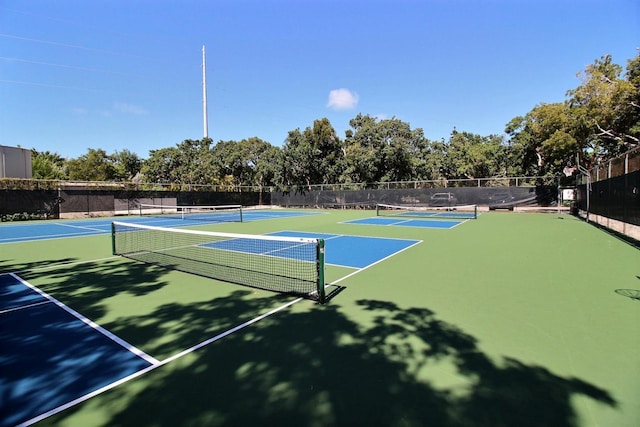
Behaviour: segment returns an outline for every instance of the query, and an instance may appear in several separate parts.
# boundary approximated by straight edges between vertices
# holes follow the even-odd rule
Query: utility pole
[[[207,102],[206,79],[206,61],[205,44],[202,47],[202,69],[203,75],[202,79],[203,95],[203,120],[204,134],[204,138],[208,138],[208,123]]]

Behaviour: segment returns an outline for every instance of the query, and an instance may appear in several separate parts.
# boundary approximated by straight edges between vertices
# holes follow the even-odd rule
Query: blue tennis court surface
[[[83,401],[129,378],[160,366],[164,363],[130,345],[108,331],[11,273],[0,274],[0,397],[0,427],[7,427],[28,422],[76,402]],[[307,238],[321,238],[325,240],[325,264],[356,269],[363,269],[418,244],[420,240],[400,239],[304,232],[285,230],[271,235]],[[252,254],[257,252],[247,239],[239,238],[212,243],[219,248]],[[85,220],[81,229],[94,228],[96,232],[107,233],[110,229],[110,220],[97,221]],[[271,249],[267,247],[268,256],[293,257],[293,248]],[[31,236],[38,236],[42,229]]]
[[[419,219],[404,217],[371,217],[367,218],[359,219],[346,222],[346,223],[351,224],[371,225],[388,226],[418,227],[444,229],[450,229],[461,224],[466,221],[454,220],[430,219]]]
[[[0,225],[0,243],[11,243],[16,242],[87,236],[111,233],[111,223],[115,218],[100,219],[60,220],[47,220],[25,223],[9,223]],[[181,227],[201,225],[206,224],[206,221],[148,216],[129,216],[127,217],[117,217],[118,221],[166,227]],[[278,210],[247,210],[243,215],[243,221],[247,222],[312,215],[320,214],[315,212],[302,212]],[[220,222],[215,220],[210,223]]]
[[[299,251],[295,249],[302,244],[295,242],[288,242],[261,240],[259,245],[256,244],[256,240],[252,238],[234,238],[203,244],[204,247],[226,251],[239,252],[247,254],[260,255],[310,262],[315,261],[315,250],[312,254],[310,251]]]
[[[325,264],[359,269],[364,268],[420,242],[416,240],[396,239],[329,234],[323,233],[313,233],[294,231],[282,231],[268,234],[274,236],[306,238],[321,238],[325,240]],[[258,247],[255,243],[255,239],[235,238],[210,243],[203,245],[209,248],[277,257],[300,260],[300,252],[295,249],[300,243],[263,240]],[[302,261],[314,261],[316,257],[308,253],[309,259],[302,259]]]
[[[431,211],[411,211],[397,214],[391,216],[402,217],[434,218],[447,219],[472,219],[474,214],[472,212],[468,212],[452,210],[447,210],[445,211],[439,211],[435,212]]]
[[[14,426],[103,387],[151,365],[151,363],[89,325],[71,311],[63,308],[59,304],[34,290],[13,274],[1,274],[0,279],[0,367],[1,388],[0,426]]]
[[[419,240],[397,239],[362,236],[341,235],[292,231],[281,231],[270,235],[294,237],[319,238],[325,239],[325,263],[329,265],[333,265],[361,269],[373,264],[421,242]]]

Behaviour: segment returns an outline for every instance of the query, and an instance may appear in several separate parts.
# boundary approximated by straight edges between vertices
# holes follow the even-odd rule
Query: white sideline
[[[191,347],[183,351],[147,367],[130,375],[60,406],[22,423],[18,426],[29,426],[76,405],[129,381],[145,374],[157,368],[177,359],[193,352],[228,335],[246,327],[290,306],[303,300],[303,298],[298,298],[290,302],[250,320]]]

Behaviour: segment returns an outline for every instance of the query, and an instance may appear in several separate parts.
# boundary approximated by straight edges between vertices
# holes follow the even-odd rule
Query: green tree
[[[93,149],[89,148],[87,153],[77,158],[68,161],[69,173],[70,180],[89,181],[111,181],[116,179],[116,169],[112,161],[111,157],[107,155],[105,151],[101,149]]]
[[[413,159],[415,175],[414,178],[417,180],[439,180],[447,178],[446,173],[447,144],[444,140],[434,141],[430,141],[425,138],[420,145],[416,155]]]
[[[636,145],[640,144],[640,54],[628,61],[625,77],[629,85],[629,89],[622,100],[623,104],[620,110],[620,114],[617,125],[621,128],[628,129],[626,136],[628,140],[630,140],[632,145]]]
[[[304,138],[302,132],[298,129],[288,131],[288,135],[282,148],[282,159],[279,172],[281,185],[285,187],[296,186],[304,186],[308,187],[312,184],[311,179],[311,174],[312,164],[311,166],[312,152],[311,147]]]
[[[410,124],[395,118],[382,120],[377,122],[378,132],[383,139],[382,150],[385,172],[380,181],[403,181],[415,179],[418,168],[423,168],[426,159],[423,156],[427,155],[429,146],[428,141],[424,136],[422,129],[411,129]]]
[[[479,135],[466,132],[459,132],[454,129],[447,145],[447,156],[444,163],[448,178],[455,178],[468,179],[492,177],[502,177],[506,175],[506,149],[503,144],[503,137],[493,135],[485,137]]]
[[[220,179],[238,186],[251,186],[255,185],[261,188],[273,184],[279,161],[279,150],[267,142],[257,137],[252,137],[238,141],[220,141],[214,146],[212,151],[213,163]]]
[[[241,141],[242,152],[245,156],[247,165],[251,168],[251,181],[247,183],[256,186],[261,190],[266,186],[274,185],[276,175],[280,161],[280,149],[257,137],[252,137]]]
[[[178,157],[178,164],[179,182],[185,184],[211,185],[217,183],[214,164],[214,160],[211,145],[213,141],[209,138],[205,138],[201,140],[185,140],[177,146],[179,154]]]
[[[252,177],[252,171],[247,159],[248,153],[243,153],[243,149],[239,141],[220,141],[212,148],[213,165],[219,179],[225,182],[229,182],[236,186],[249,185]]]
[[[130,180],[138,174],[141,170],[143,161],[136,154],[127,149],[115,152],[111,157],[114,164],[117,180]]]
[[[590,154],[594,160],[605,160],[618,155],[640,144],[640,103],[638,105],[640,86],[638,86],[640,61],[637,57],[629,62],[627,69],[626,79],[622,77],[622,67],[614,63],[611,55],[605,55],[590,65],[579,75],[583,83],[575,89],[568,91],[569,98],[568,102],[577,126],[576,131],[573,136],[577,139],[579,147],[585,155]]]
[[[36,179],[64,180],[68,178],[67,169],[67,164],[66,160],[56,153],[52,153],[48,151],[43,152],[39,152],[32,148],[32,177]]]
[[[282,149],[282,155],[279,180],[282,186],[302,186],[309,187],[315,184],[336,183],[342,174],[344,154],[342,148],[341,141],[327,118],[314,121],[313,127],[308,127],[302,132],[298,129],[290,131]]]
[[[512,166],[506,170],[509,175],[558,175],[566,164],[571,164],[575,156],[576,150],[580,148],[576,136],[580,131],[576,119],[567,103],[539,104],[525,116],[512,119],[505,129],[510,136],[510,149],[508,155]]]
[[[169,147],[150,151],[150,157],[144,163],[141,169],[144,181],[151,183],[162,183],[181,182],[181,177],[177,176],[181,169],[180,164],[182,160],[179,150],[174,147]]]
[[[166,148],[150,151],[150,157],[145,161],[141,171],[146,182],[185,184],[210,185],[217,183],[211,147],[211,139],[205,138],[201,140],[185,140],[175,147]]]
[[[341,141],[327,117],[319,120],[314,121],[313,127],[305,129],[303,136],[310,147],[310,152],[312,165],[311,172],[311,180],[316,184],[326,184],[338,182],[344,168],[344,153]]]
[[[426,175],[430,172],[427,157],[430,153],[430,145],[428,140],[424,137],[422,129],[411,129],[410,124],[396,118],[379,120],[368,115],[359,114],[349,122],[352,129],[347,131],[345,141],[345,168],[343,180],[347,182],[378,182],[399,181],[415,179],[416,175]]]
[[[349,122],[351,129],[346,132],[345,145],[345,169],[344,174],[346,182],[378,182],[385,173],[384,161],[382,157],[382,137],[378,134],[375,117],[359,114]]]
[[[507,171],[511,175],[520,172],[527,175],[556,175],[566,166],[575,164],[575,156],[578,152],[592,164],[599,161],[606,160],[638,145],[640,141],[640,56],[628,62],[626,75],[622,77],[622,67],[613,63],[611,55],[606,55],[595,61],[579,74],[582,82],[578,87],[567,92],[568,100],[562,103],[539,104],[523,117],[516,117],[507,124],[505,131],[510,137],[508,155],[511,161]]]

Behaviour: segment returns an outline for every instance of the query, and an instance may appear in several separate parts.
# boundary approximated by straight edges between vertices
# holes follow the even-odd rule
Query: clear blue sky
[[[566,91],[581,84],[576,75],[600,56],[611,53],[615,62],[625,67],[640,46],[640,2],[634,0],[169,0],[0,0],[0,144],[54,152],[71,159],[86,153],[89,148],[103,148],[108,154],[128,149],[147,159],[149,150],[172,147],[186,139],[203,138],[202,89],[202,46],[206,44],[209,134],[214,141],[258,137],[280,147],[291,130],[312,126],[314,120],[327,117],[341,137],[357,113],[387,118],[396,117],[422,130],[431,140],[447,139],[453,129],[484,135],[502,134],[506,123],[515,116],[527,114],[536,104],[564,101]]]

